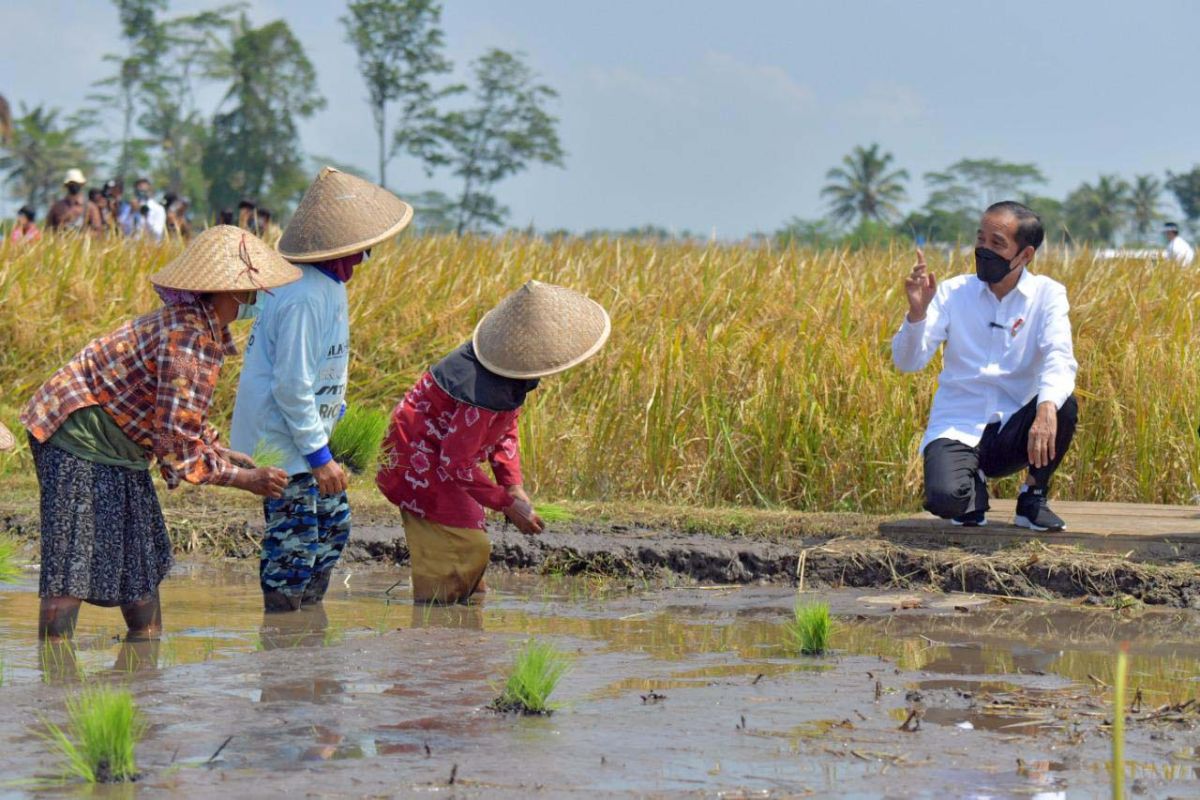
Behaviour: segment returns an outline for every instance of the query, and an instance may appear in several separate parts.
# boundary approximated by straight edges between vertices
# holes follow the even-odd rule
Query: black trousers
[[[999,478],[1029,468],[1038,486],[1045,489],[1069,447],[1077,427],[1078,407],[1073,394],[1058,411],[1055,457],[1048,465],[1037,469],[1031,468],[1028,455],[1028,436],[1036,417],[1038,401],[1037,397],[1011,416],[1004,424],[994,423],[987,426],[978,445],[974,447],[946,438],[937,439],[929,443],[924,452],[925,509],[937,516],[948,519],[972,512],[989,510],[987,488],[980,471],[990,478]]]

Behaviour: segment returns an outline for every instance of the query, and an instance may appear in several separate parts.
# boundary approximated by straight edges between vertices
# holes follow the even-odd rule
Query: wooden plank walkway
[[[1072,545],[1099,552],[1131,553],[1131,557],[1150,559],[1188,558],[1200,561],[1200,506],[1194,506],[1052,501],[1052,509],[1068,523],[1066,531],[1038,533],[1011,525],[1015,508],[1015,500],[993,499],[988,516],[988,525],[980,528],[963,528],[926,514],[916,517],[887,522],[880,525],[880,536],[896,542],[925,546],[959,546],[977,549],[993,549],[1034,540],[1052,544]]]

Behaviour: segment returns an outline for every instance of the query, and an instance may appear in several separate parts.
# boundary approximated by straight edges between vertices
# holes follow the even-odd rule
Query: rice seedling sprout
[[[535,505],[535,511],[542,520],[547,523],[564,522],[571,522],[574,518],[574,514],[562,506],[555,504],[547,503]]]
[[[21,572],[16,563],[16,544],[11,540],[5,537],[0,537],[0,584],[11,583],[19,579]]]
[[[146,725],[129,690],[93,684],[84,688],[66,701],[68,720],[65,730],[48,722],[49,738],[57,747],[64,761],[65,772],[89,783],[129,782],[138,776],[134,750],[146,731]]]
[[[516,655],[502,692],[493,702],[491,707],[497,711],[530,714],[550,714],[554,709],[549,699],[561,679],[570,668],[571,664],[569,657],[549,643],[530,639]]]
[[[1124,775],[1125,771],[1124,748],[1125,696],[1128,661],[1127,651],[1128,645],[1123,643],[1117,655],[1114,686],[1113,715],[1111,732],[1112,742],[1111,783],[1113,800],[1124,800]]]
[[[798,598],[793,609],[793,616],[787,626],[788,639],[794,651],[807,655],[822,655],[828,648],[832,625],[828,603],[802,603]]]

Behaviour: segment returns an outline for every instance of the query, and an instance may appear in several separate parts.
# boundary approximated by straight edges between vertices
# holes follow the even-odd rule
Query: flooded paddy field
[[[697,587],[633,580],[493,573],[483,604],[442,608],[412,607],[405,570],[352,565],[338,572],[323,609],[264,618],[253,564],[198,561],[182,563],[163,587],[165,634],[160,642],[123,643],[119,611],[84,606],[74,647],[39,647],[36,638],[36,574],[0,593],[0,704],[0,798],[80,796],[82,787],[57,781],[62,768],[44,734],[46,722],[63,722],[65,700],[88,681],[128,684],[151,727],[138,752],[140,781],[87,791],[89,797],[806,797],[1055,798],[1108,796],[1113,657],[1118,642],[1129,641],[1131,668],[1125,774],[1138,797],[1200,797],[1200,716],[1191,700],[1200,695],[1200,611],[1128,610],[932,593],[890,594],[861,590],[805,592],[830,603],[835,617],[834,652],[821,658],[789,655],[785,627],[796,595],[788,586]],[[573,666],[554,695],[560,709],[550,717],[505,716],[487,710],[517,646],[532,635],[572,654]]]

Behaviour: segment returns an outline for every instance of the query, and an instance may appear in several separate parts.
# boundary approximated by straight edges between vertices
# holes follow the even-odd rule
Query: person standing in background
[[[51,206],[46,219],[47,230],[56,231],[71,230],[82,231],[86,223],[87,202],[82,192],[87,180],[79,168],[72,168],[66,172],[63,183],[66,194]]]
[[[42,238],[41,232],[34,223],[35,213],[31,207],[24,206],[17,211],[16,222],[10,236],[10,240],[14,243],[30,243],[38,241]]]
[[[133,223],[133,210],[131,204],[123,198],[123,181],[118,178],[107,181],[104,188],[106,197],[108,198],[109,212],[108,222],[112,231],[121,235],[127,236],[131,235]]]
[[[1192,265],[1195,255],[1194,248],[1180,235],[1178,225],[1173,222],[1167,222],[1164,227],[1164,232],[1167,242],[1167,247],[1164,255],[1166,259],[1175,261],[1181,266],[1186,267]]]
[[[166,212],[163,206],[152,197],[152,187],[150,181],[144,177],[138,179],[135,185],[135,194],[138,207],[133,215],[133,222],[131,235],[135,238],[148,238],[158,242],[163,240],[166,230]]]

